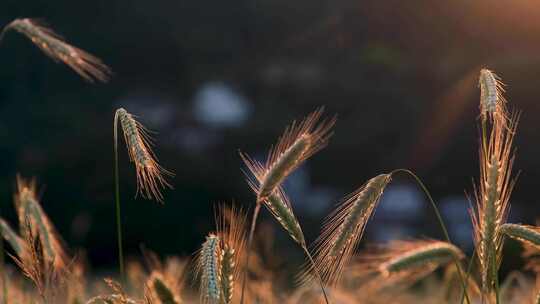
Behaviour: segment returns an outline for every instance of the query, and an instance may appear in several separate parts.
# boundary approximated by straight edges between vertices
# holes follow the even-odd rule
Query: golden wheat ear
[[[508,213],[510,196],[516,180],[512,178],[512,170],[514,157],[512,144],[520,113],[513,113],[506,122],[499,119],[494,120],[489,135],[489,140],[482,140],[479,151],[480,157],[480,180],[478,188],[475,188],[476,208],[470,212],[473,224],[476,250],[480,265],[482,281],[483,294],[491,294],[495,288],[498,270],[501,260],[503,241],[503,236],[500,229],[506,221]]]
[[[324,109],[322,107],[307,116],[304,120],[299,123],[293,122],[285,131],[274,148],[271,149],[266,162],[262,168],[261,176],[256,179],[260,180],[257,195],[257,201],[260,202],[269,197],[285,179],[291,173],[306,160],[318,151],[326,146],[331,135],[331,130],[336,121],[335,117],[328,120],[320,121]],[[244,159],[249,168],[252,164]],[[253,172],[252,168],[249,169]]]
[[[14,199],[16,208],[18,215],[21,233],[23,235],[29,232],[24,228],[28,220],[32,234],[38,236],[47,262],[53,262],[56,269],[64,268],[68,264],[69,258],[65,250],[65,246],[63,241],[45,212],[42,208],[36,194],[36,185],[34,180],[26,180],[17,175],[17,192]]]
[[[155,155],[151,148],[152,144],[152,140],[145,127],[137,121],[133,115],[129,113],[123,108],[119,108],[115,113],[114,124],[114,129],[115,147],[117,143],[117,138],[118,120],[122,128],[130,160],[135,164],[137,179],[137,191],[136,195],[140,193],[143,198],[149,199],[153,199],[163,204],[164,199],[160,189],[167,188],[173,188],[166,179],[166,176],[174,176],[174,174],[164,168],[158,163]]]
[[[10,30],[14,30],[26,36],[48,56],[55,61],[62,61],[87,81],[92,82],[96,80],[107,82],[111,75],[111,69],[98,58],[80,49],[69,44],[59,35],[42,23],[34,19],[25,18],[14,20],[5,27],[0,35],[0,40],[6,32]]]
[[[315,266],[325,282],[330,285],[336,285],[360,240],[366,225],[372,214],[379,202],[384,190],[391,179],[391,174],[381,174],[371,179],[356,191],[347,196],[341,204],[327,217],[321,234],[315,243]],[[312,275],[310,275],[310,269],[306,269],[300,277],[300,282],[306,282],[312,279]]]

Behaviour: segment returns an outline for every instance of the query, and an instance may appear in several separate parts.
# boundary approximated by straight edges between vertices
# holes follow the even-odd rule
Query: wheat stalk
[[[197,255],[195,267],[196,277],[200,277],[200,289],[201,303],[218,304],[222,296],[221,289],[221,275],[220,271],[222,268],[220,239],[216,234],[211,234],[206,237],[206,241],[202,245],[201,249]]]
[[[48,262],[53,262],[56,268],[62,268],[67,265],[68,257],[64,248],[63,242],[50,220],[40,205],[36,195],[36,185],[34,180],[30,181],[25,180],[17,175],[17,192],[15,195],[15,204],[18,212],[19,222],[23,235],[27,232],[24,226],[28,219],[33,234],[38,236],[45,253],[45,257]]]
[[[26,36],[48,56],[55,61],[62,61],[86,80],[90,82],[97,80],[104,82],[108,81],[112,71],[98,58],[84,51],[65,42],[63,38],[52,30],[40,22],[34,19],[25,18],[23,19],[16,19],[10,23],[5,27],[0,35],[0,40],[7,31],[14,30]]]
[[[471,211],[476,245],[482,276],[482,288],[484,295],[494,294],[498,269],[500,263],[503,238],[500,232],[501,226],[506,222],[509,198],[514,185],[511,175],[513,162],[512,149],[512,144],[518,120],[518,115],[514,113],[508,123],[500,118],[494,120],[490,134],[489,141],[482,139],[480,150],[480,160],[481,168],[480,185],[476,193],[476,212]]]
[[[315,266],[325,282],[331,285],[336,285],[340,278],[345,266],[347,265],[357,245],[361,238],[367,222],[371,216],[379,201],[385,188],[391,179],[391,174],[381,174],[371,179],[365,184],[357,190],[346,197],[342,203],[332,213],[325,221],[322,232],[316,242],[315,257]],[[311,279],[310,275],[306,273],[302,277],[302,281],[307,281]]]

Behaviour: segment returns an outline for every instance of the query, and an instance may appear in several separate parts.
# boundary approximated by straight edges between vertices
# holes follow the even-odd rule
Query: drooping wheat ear
[[[506,221],[509,206],[508,202],[514,185],[514,181],[511,176],[512,167],[514,158],[512,145],[519,115],[515,113],[506,123],[499,119],[495,119],[490,133],[489,141],[482,140],[480,150],[480,184],[475,192],[476,202],[476,210],[471,211],[477,254],[480,264],[482,284],[483,295],[492,294],[495,287],[498,269],[500,264],[503,239],[500,228]]]
[[[211,234],[206,237],[206,240],[203,244],[197,256],[195,268],[196,276],[200,278],[200,295],[202,303],[219,304],[220,299],[222,298],[221,287],[221,275],[220,271],[222,268],[222,259],[221,261],[222,253],[222,249],[220,246],[220,240],[218,236],[214,234]]]
[[[16,255],[20,258],[24,255],[25,251],[25,248],[24,241],[9,225],[4,219],[0,218],[0,232],[3,238],[4,239],[10,244],[11,248],[15,251]]]
[[[151,292],[154,298],[158,300],[160,304],[177,304],[181,303],[180,297],[178,296],[169,282],[167,282],[166,278],[157,271],[153,271],[146,285],[149,286]]]
[[[330,285],[336,285],[338,282],[343,272],[363,234],[364,229],[379,201],[385,188],[391,180],[391,174],[381,174],[371,179],[356,191],[350,194],[329,216],[325,221],[322,233],[316,241],[315,258],[315,265],[325,282]],[[310,280],[312,276],[307,273],[303,277],[303,281]]]
[[[510,237],[519,241],[535,247],[540,250],[540,227],[527,225],[513,224],[507,224],[509,223],[501,225],[500,232],[504,235]]]
[[[10,30],[14,30],[26,36],[48,56],[55,61],[62,61],[87,81],[92,82],[96,80],[107,82],[111,75],[111,69],[98,58],[84,51],[65,42],[63,38],[45,25],[34,19],[25,18],[23,19],[17,19],[13,21],[5,27],[0,35],[0,40],[5,33]]]
[[[137,194],[141,194],[143,198],[150,199],[154,199],[163,204],[163,196],[160,190],[165,187],[173,188],[164,177],[174,175],[157,163],[156,157],[151,148],[152,144],[152,140],[146,128],[136,120],[134,116],[121,107],[116,112],[114,120],[114,129],[115,145],[117,142],[117,123],[120,121],[129,155],[130,161],[135,164],[137,177]]]
[[[335,123],[335,117],[318,123],[324,110],[322,107],[310,114],[300,123],[293,122],[285,131],[276,145],[271,150],[264,165],[259,164],[252,161],[246,156],[243,157],[244,161],[248,167],[256,176],[259,183],[257,195],[257,201],[261,202],[270,196],[280,185],[284,181],[286,177],[311,156],[326,146],[331,135],[331,129]]]
[[[240,264],[245,254],[246,248],[246,224],[247,218],[246,213],[239,209],[234,208],[220,207],[216,216],[217,234],[221,242],[221,261],[220,278],[222,298],[222,303],[226,304],[230,304],[234,295],[235,285],[238,280],[242,268]]]
[[[14,200],[18,215],[21,233],[28,233],[24,227],[28,218],[32,233],[38,236],[42,246],[47,262],[53,262],[56,269],[62,268],[68,264],[68,256],[65,251],[64,247],[64,243],[50,220],[42,208],[36,195],[36,185],[34,180],[27,181],[17,175],[17,192]]]
[[[426,240],[418,241],[394,241],[388,246],[387,250],[383,255],[384,262],[379,264],[379,271],[386,277],[397,274],[413,271],[426,267],[430,268],[447,264],[452,261],[464,258],[464,255],[460,249],[453,245],[442,241]]]
[[[505,91],[504,84],[501,80],[493,71],[486,69],[481,69],[479,79],[479,85],[481,93],[480,102],[480,109],[483,121],[486,121],[488,117],[493,119],[497,116],[505,120],[507,116],[506,104],[507,102],[503,95]]]

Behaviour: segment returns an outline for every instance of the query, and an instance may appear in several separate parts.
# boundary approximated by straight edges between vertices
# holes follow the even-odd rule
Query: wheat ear
[[[320,121],[324,108],[321,107],[307,116],[304,120],[299,123],[293,122],[285,131],[276,144],[270,151],[265,164],[261,168],[260,184],[258,188],[257,199],[260,202],[268,197],[276,188],[280,186],[284,179],[306,160],[318,151],[326,146],[331,135],[331,130],[336,121],[335,117],[329,120]],[[252,164],[247,158],[246,164],[249,168]],[[251,171],[258,170],[250,168]]]
[[[501,225],[500,232],[504,235],[517,240],[521,242],[540,249],[540,227],[526,225],[514,224],[507,224],[509,223]]]
[[[28,219],[33,234],[38,236],[45,254],[46,262],[53,262],[56,269],[66,267],[68,260],[68,256],[65,251],[63,242],[52,223],[42,208],[36,195],[36,185],[34,180],[30,181],[25,180],[17,175],[17,192],[15,195],[15,203],[21,227],[22,234],[27,232],[24,226]]]
[[[222,297],[222,303],[227,304],[231,304],[234,293],[235,286],[241,272],[242,267],[241,263],[246,251],[246,224],[247,218],[246,214],[242,209],[238,209],[234,207],[220,207],[216,215],[217,235],[221,242],[220,246],[221,250],[220,263],[221,267],[220,272],[220,285]]]
[[[97,80],[104,82],[108,81],[112,71],[98,58],[84,51],[65,42],[63,38],[45,25],[34,19],[25,18],[14,20],[5,27],[0,35],[0,40],[7,31],[14,30],[26,36],[48,56],[55,61],[62,61],[86,80],[90,82]]]
[[[331,129],[335,123],[336,117],[318,123],[324,110],[322,107],[310,114],[300,123],[293,122],[285,131],[278,141],[277,145],[271,150],[264,165],[252,160],[246,155],[241,155],[247,167],[253,174],[258,183],[251,183],[252,188],[256,189],[257,198],[248,239],[246,259],[246,265],[243,278],[241,297],[240,303],[243,304],[244,298],[245,285],[247,280],[247,271],[249,267],[249,256],[251,249],[251,245],[261,204],[266,201],[268,201],[270,196],[275,193],[285,179],[299,166],[306,160],[318,151],[326,146],[331,135]],[[305,242],[299,225],[295,226],[297,222],[291,209],[282,204],[278,205],[274,203],[273,208],[268,209],[274,214],[279,213],[279,217],[275,216],[290,234],[295,237],[297,242]],[[321,283],[326,302],[328,302],[324,288]],[[307,250],[305,250],[311,260],[311,256]]]
[[[152,140],[146,128],[136,120],[134,116],[121,107],[115,112],[114,125],[114,130],[115,144],[117,141],[117,123],[120,121],[129,155],[130,161],[135,164],[137,177],[137,194],[141,194],[143,198],[154,199],[163,204],[163,196],[160,189],[165,187],[172,188],[165,178],[165,176],[171,176],[174,174],[163,168],[157,161],[154,153],[151,148]]]
[[[158,272],[154,271],[150,276],[146,285],[149,286],[150,289],[155,298],[157,298],[161,304],[180,304],[181,302],[179,296],[175,292],[172,287],[162,275]]]
[[[487,118],[496,119],[496,115],[500,119],[506,120],[507,116],[506,104],[507,102],[503,95],[505,91],[504,84],[498,76],[492,71],[488,69],[481,69],[479,77],[479,85],[481,94],[480,99],[480,110],[483,121],[485,122]]]
[[[336,285],[339,280],[344,269],[351,257],[356,247],[362,236],[366,224],[376,207],[380,199],[385,188],[391,179],[391,174],[381,174],[371,179],[365,184],[357,190],[346,197],[343,201],[327,218],[323,227],[323,231],[316,241],[315,258],[315,266],[321,275],[324,282],[330,285]],[[306,282],[312,278],[308,271],[302,275],[302,281]]]
[[[262,202],[274,217],[289,234],[293,240],[299,244],[308,258],[309,265],[305,268],[312,271],[318,279],[322,292],[327,303],[328,303],[328,299],[322,278],[319,273],[312,256],[307,247],[304,235],[300,225],[294,214],[291,203],[282,188],[279,187],[265,199]],[[264,167],[258,162],[249,158],[247,155],[241,154],[244,161],[248,166],[254,179],[248,177],[248,183],[255,193],[260,193],[259,189],[264,173]]]
[[[221,289],[221,273],[220,275],[221,265],[221,253],[222,249],[220,246],[220,240],[218,236],[214,234],[209,234],[206,239],[197,255],[196,260],[195,269],[196,277],[200,278],[200,295],[202,303],[218,304],[222,296]]]
[[[480,185],[475,193],[476,199],[476,210],[471,212],[476,246],[482,275],[482,288],[484,296],[492,297],[496,289],[498,268],[501,260],[501,253],[503,240],[500,228],[505,222],[507,217],[509,200],[514,184],[511,175],[512,167],[514,158],[512,154],[512,145],[519,114],[513,114],[510,120],[506,122],[499,118],[494,120],[491,130],[489,140],[482,140],[480,150]]]
[[[465,257],[459,248],[446,242],[429,240],[429,241],[420,240],[422,241],[396,241],[390,244],[388,250],[384,255],[384,262],[380,263],[378,267],[380,272],[387,277],[395,274],[404,273],[410,271],[415,271],[420,268],[444,265],[454,260],[459,260]]]
[[[3,238],[5,240],[10,244],[11,248],[15,251],[16,255],[20,258],[24,255],[25,251],[25,248],[24,241],[9,225],[4,219],[0,218],[0,234]]]

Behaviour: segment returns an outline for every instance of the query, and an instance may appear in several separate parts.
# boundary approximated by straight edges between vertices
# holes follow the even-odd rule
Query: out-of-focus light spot
[[[181,128],[174,131],[172,136],[172,140],[183,150],[188,153],[198,153],[207,149],[213,146],[218,143],[219,139],[218,135],[211,131],[205,128]]]
[[[202,86],[196,94],[194,100],[194,105],[193,109],[195,118],[199,121],[207,125],[214,127],[237,127],[242,125],[247,119],[251,111],[251,106],[247,100],[225,84],[217,82],[212,82]]]
[[[416,231],[415,229],[406,225],[402,225],[397,222],[396,223],[386,224],[380,229],[374,229],[372,234],[374,239],[378,242],[387,242],[393,240],[400,239],[404,239],[415,235]]]
[[[464,197],[454,196],[443,198],[440,202],[440,207],[443,219],[449,230],[450,237],[453,242],[459,245],[463,248],[468,249],[472,248],[473,244],[472,239],[473,238],[472,225],[469,213],[469,201]]]
[[[379,205],[378,210],[385,218],[392,219],[401,219],[406,218],[411,219],[416,217],[423,212],[422,203],[424,202],[420,192],[415,188],[409,185],[389,185],[385,191]]]

